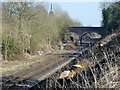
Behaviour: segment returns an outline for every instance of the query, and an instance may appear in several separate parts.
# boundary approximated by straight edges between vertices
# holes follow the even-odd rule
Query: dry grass
[[[2,75],[6,75],[17,70],[22,70],[20,69],[28,68],[33,64],[42,62],[50,58],[52,56],[53,57],[57,56],[54,54],[60,54],[69,52],[71,51],[62,50],[64,51],[56,51],[48,55],[43,56],[35,55],[31,56],[26,60],[22,60],[18,61],[18,60],[13,61],[9,61],[5,60],[7,61],[2,61],[2,65],[1,66],[3,67],[0,68],[2,71]]]
[[[119,63],[118,65],[120,58],[119,60],[120,55],[119,57],[120,52],[119,47],[120,49],[120,45],[116,44],[113,45],[113,44],[108,43],[108,44],[101,48],[100,49],[100,50],[96,52],[95,49],[96,51],[95,47],[92,51],[90,48],[89,52],[91,55],[90,57],[86,57],[86,55],[83,55],[84,60],[83,58],[82,60],[85,64],[87,66],[85,70],[81,71],[83,70],[76,69],[79,71],[75,76],[70,78],[69,80],[65,78],[64,79],[60,81],[59,78],[57,81],[53,74],[52,78],[51,76],[50,78],[54,79],[53,80],[53,84],[52,84],[53,86],[51,87],[56,87],[61,89],[74,88],[120,88],[119,83],[120,83],[119,78]],[[113,48],[109,48],[112,44]],[[117,48],[118,46],[118,50]],[[83,54],[85,54],[84,52]]]
[[[3,61],[2,64],[2,68],[1,66],[2,71],[2,75],[5,75],[13,71],[17,70],[21,70],[21,69],[29,67],[30,65],[36,62],[41,61],[43,60],[41,59],[45,58],[40,56],[36,55],[38,56],[33,56],[27,60],[15,61]]]

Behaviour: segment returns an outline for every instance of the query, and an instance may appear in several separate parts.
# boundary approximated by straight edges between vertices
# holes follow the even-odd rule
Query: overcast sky
[[[57,4],[63,9],[61,10],[67,11],[69,15],[73,20],[77,20],[81,22],[83,26],[100,26],[101,24],[102,16],[100,8],[100,2],[57,2]]]

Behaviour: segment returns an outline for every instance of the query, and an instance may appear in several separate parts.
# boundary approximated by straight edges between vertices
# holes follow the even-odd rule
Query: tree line
[[[103,4],[102,13],[103,18],[102,23],[102,25],[107,35],[108,34],[109,34],[113,32],[118,31],[120,30],[120,0],[119,2],[115,2],[107,3],[104,2]]]
[[[79,26],[80,24],[79,22],[75,21],[72,20],[66,12],[58,9],[58,10],[53,12],[53,11],[48,12],[48,9],[45,7],[48,7],[49,3],[45,3],[25,2],[6,2],[2,3],[2,54],[4,59],[9,59],[17,57],[25,52],[31,54],[37,54],[37,51],[42,50],[43,50],[45,45],[51,49],[54,49],[54,45],[58,45],[60,41],[62,41],[64,38],[66,34],[66,29],[70,26]]]

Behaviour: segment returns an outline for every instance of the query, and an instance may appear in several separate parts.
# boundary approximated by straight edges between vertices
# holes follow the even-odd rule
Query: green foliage
[[[120,36],[117,36],[118,43],[120,44]]]
[[[106,32],[106,34],[109,34],[115,31],[120,29],[120,2],[116,2],[111,4],[106,8],[104,7],[102,11],[103,19],[102,24],[103,22],[103,27]]]
[[[20,54],[21,54],[22,50],[19,44],[14,44],[14,39],[9,37],[7,37],[9,38],[4,40],[3,38],[2,45],[2,53],[5,59],[10,59],[11,57],[15,57]]]

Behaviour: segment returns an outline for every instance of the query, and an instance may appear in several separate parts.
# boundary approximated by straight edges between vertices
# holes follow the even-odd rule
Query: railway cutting
[[[105,37],[105,38],[100,41],[99,41],[93,45],[90,45],[90,47],[85,47],[80,49],[80,45],[77,50],[78,51],[71,51],[72,53],[63,54],[57,55],[57,57],[53,59],[46,61],[43,63],[37,63],[37,64],[32,66],[28,68],[13,74],[6,76],[2,77],[2,88],[5,89],[17,89],[15,88],[24,89],[30,89],[37,85],[39,83],[44,84],[44,82],[42,82],[56,73],[60,73],[61,71],[69,69],[76,61],[77,60],[84,55],[82,54],[87,52],[86,51],[94,49],[96,47],[100,46],[102,44],[103,46],[107,44],[106,43],[110,42],[110,40],[118,35],[118,33],[114,33],[114,34],[109,35]],[[61,58],[56,58],[59,56]]]

